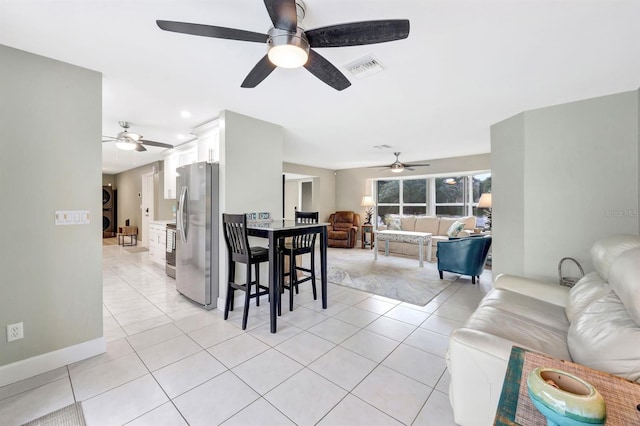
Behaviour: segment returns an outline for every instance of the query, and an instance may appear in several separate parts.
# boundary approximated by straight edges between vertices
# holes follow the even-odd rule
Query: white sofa
[[[387,222],[393,221],[396,226],[384,224],[379,224],[377,230],[393,229],[397,230],[399,225],[400,230],[407,231],[424,232],[432,234],[432,260],[436,259],[437,245],[438,241],[448,240],[447,232],[451,226],[456,221],[460,221],[464,223],[464,228],[458,236],[469,236],[473,231],[476,225],[476,216],[454,217],[422,216],[410,215],[401,215],[392,214],[384,216]],[[417,258],[419,250],[417,244],[398,242],[389,242],[389,252],[399,254],[415,257]],[[380,244],[377,250],[385,252],[385,244]]]
[[[447,362],[451,376],[450,399],[456,423],[463,426],[491,425],[493,422],[512,345],[515,345],[581,364],[635,381],[640,382],[640,236],[618,235],[597,241],[590,251],[596,271],[586,275],[571,288],[510,275],[501,275],[495,280],[494,287],[484,298],[464,326],[453,332],[450,338]]]

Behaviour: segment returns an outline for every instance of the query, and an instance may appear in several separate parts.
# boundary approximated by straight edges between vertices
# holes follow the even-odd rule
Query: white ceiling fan
[[[400,173],[406,170],[412,171],[415,169],[412,167],[426,167],[431,165],[429,164],[407,163],[403,163],[399,161],[400,152],[394,152],[396,159],[394,162],[387,166],[384,166],[384,170],[389,170],[394,173]],[[371,166],[371,168],[378,168],[382,166]]]
[[[140,152],[148,151],[143,145],[165,148],[172,148],[175,146],[168,144],[144,139],[141,134],[127,131],[130,127],[131,123],[126,121],[118,121],[119,125],[123,128],[123,131],[119,132],[116,137],[110,136],[103,136],[102,142],[116,142],[116,147],[122,150],[134,150]]]

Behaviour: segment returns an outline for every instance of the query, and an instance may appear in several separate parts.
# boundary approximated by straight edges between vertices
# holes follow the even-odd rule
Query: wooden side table
[[[372,249],[374,245],[373,242],[373,225],[371,224],[365,224],[361,226],[361,248],[363,249],[367,248]],[[369,238],[367,238],[367,234],[369,234]]]
[[[137,245],[137,238],[138,230],[137,226],[125,226],[118,228],[117,241],[119,245],[126,246],[132,246]],[[125,237],[129,237],[129,241],[127,244],[125,241]]]

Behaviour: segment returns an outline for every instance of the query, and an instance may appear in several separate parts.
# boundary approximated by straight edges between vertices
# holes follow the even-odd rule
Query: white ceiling
[[[376,19],[409,18],[412,26],[408,39],[385,44],[317,50],[337,67],[370,53],[385,67],[385,71],[361,80],[348,76],[353,86],[339,93],[302,69],[277,69],[255,89],[240,89],[241,82],[267,50],[263,44],[199,37],[161,31],[154,22],[159,19],[208,24],[265,33],[271,24],[262,0],[141,0],[113,1],[85,0],[1,0],[0,5],[0,43],[103,73],[103,134],[113,136],[120,130],[117,121],[132,121],[131,130],[153,140],[179,145],[178,134],[189,136],[193,128],[218,116],[220,110],[227,109],[282,125],[285,130],[284,161],[335,169],[392,163],[392,151],[402,151],[401,161],[414,161],[490,152],[489,126],[524,110],[639,88],[640,84],[640,24],[640,1],[450,0],[305,0],[308,12],[303,24],[308,29],[339,23]],[[162,158],[161,150],[148,147],[147,153],[115,152],[114,143],[103,144],[104,173],[115,173]],[[374,145],[390,144],[393,148],[379,151]],[[183,109],[192,112],[191,118],[180,117]]]

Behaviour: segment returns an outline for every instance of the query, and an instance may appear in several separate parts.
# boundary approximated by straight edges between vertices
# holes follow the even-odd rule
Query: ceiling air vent
[[[349,63],[343,66],[345,69],[351,73],[354,77],[361,79],[377,73],[383,71],[384,69],[381,65],[376,59],[371,56],[365,56]]]

